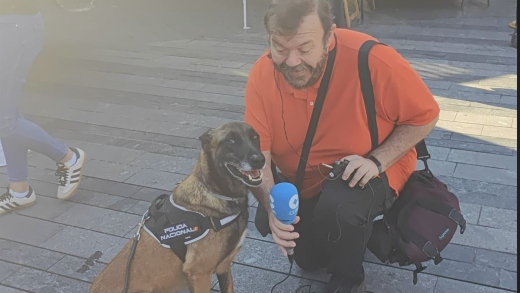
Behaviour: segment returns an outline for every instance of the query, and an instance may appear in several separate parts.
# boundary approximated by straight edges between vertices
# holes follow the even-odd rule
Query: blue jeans
[[[34,123],[25,119],[20,111],[23,86],[29,73],[34,60],[43,46],[44,38],[44,26],[43,19],[39,13],[35,15],[10,15],[0,16],[0,64],[0,138],[7,163],[8,176],[11,182],[22,182],[28,180],[28,170],[27,153],[28,149],[45,155],[56,162],[60,161],[67,155],[68,147],[50,135]]]

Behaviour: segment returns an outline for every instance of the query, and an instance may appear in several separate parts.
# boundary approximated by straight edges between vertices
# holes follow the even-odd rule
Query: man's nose
[[[289,67],[294,67],[301,64],[301,60],[297,53],[295,52],[290,52],[285,62]]]

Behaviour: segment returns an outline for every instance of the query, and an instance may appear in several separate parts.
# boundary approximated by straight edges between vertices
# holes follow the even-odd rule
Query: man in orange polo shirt
[[[245,93],[245,121],[254,127],[260,135],[261,147],[267,162],[273,161],[287,179],[294,183],[304,141],[330,51],[336,49],[336,55],[328,89],[306,167],[300,192],[300,207],[295,225],[284,225],[275,218],[269,205],[269,191],[274,186],[273,174],[266,172],[262,185],[252,191],[269,216],[269,228],[274,240],[286,255],[286,248],[294,247],[294,259],[305,270],[327,268],[332,275],[325,292],[364,292],[363,258],[372,230],[373,219],[390,206],[416,167],[415,145],[430,133],[437,121],[440,110],[430,91],[405,59],[389,46],[377,45],[370,51],[369,64],[374,91],[376,118],[379,134],[379,147],[371,152],[371,141],[358,73],[358,52],[363,43],[374,38],[358,32],[334,27],[328,0],[274,0],[266,15],[265,24],[269,37],[270,49],[261,56],[251,69]],[[332,164],[339,159],[347,159],[349,163],[340,180],[327,181],[324,176],[330,171],[320,165],[321,163]],[[389,189],[379,176],[382,171],[387,174]]]

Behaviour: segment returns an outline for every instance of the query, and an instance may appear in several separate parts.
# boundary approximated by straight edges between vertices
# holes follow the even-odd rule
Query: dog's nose
[[[258,169],[262,168],[265,164],[265,157],[262,155],[255,154],[250,157],[250,163],[253,168]]]

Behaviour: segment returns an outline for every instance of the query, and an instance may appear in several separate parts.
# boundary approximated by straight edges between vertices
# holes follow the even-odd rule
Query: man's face
[[[325,44],[323,40],[324,31],[317,13],[312,13],[304,18],[297,32],[294,36],[271,35],[271,54],[274,65],[277,70],[282,73],[286,81],[293,87],[297,89],[301,89],[309,86],[315,83],[320,77],[325,65],[330,39]]]

